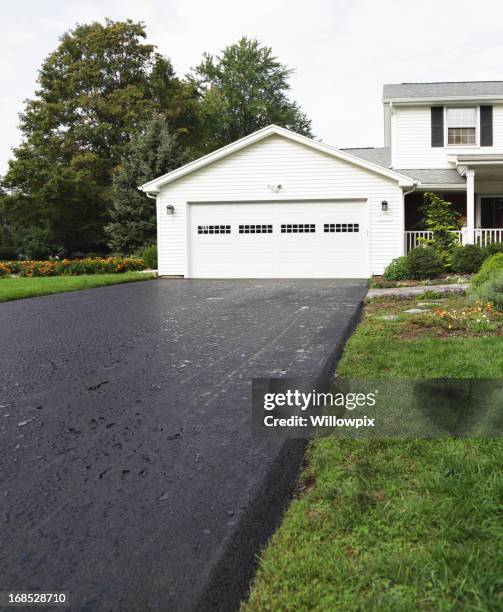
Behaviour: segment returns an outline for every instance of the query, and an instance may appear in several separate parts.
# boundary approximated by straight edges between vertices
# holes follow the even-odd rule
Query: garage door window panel
[[[324,233],[359,233],[359,223],[324,223]]]
[[[281,233],[315,233],[315,224],[308,224],[297,223],[293,224],[281,224]]]
[[[211,235],[220,234],[231,234],[231,225],[198,225],[197,230],[197,234],[213,234]]]
[[[273,233],[273,226],[268,224],[247,224],[243,225],[239,225],[238,230],[239,234],[269,234]]]

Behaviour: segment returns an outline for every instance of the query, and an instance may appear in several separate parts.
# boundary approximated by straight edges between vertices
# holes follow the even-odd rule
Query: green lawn
[[[383,612],[421,610],[456,610],[469,611],[503,610],[503,517],[500,511],[503,497],[503,442],[497,439],[375,440],[350,441],[326,437],[311,442],[298,491],[280,527],[262,555],[249,600],[243,604],[243,611],[374,610]],[[431,377],[500,377],[503,370],[503,336],[417,326],[403,311],[415,302],[392,302],[368,305],[363,321],[347,345],[337,373],[354,378]],[[462,305],[464,298],[453,298],[442,305]],[[398,314],[398,321],[384,321],[382,315]]]
[[[10,277],[0,279],[0,302],[32,297],[56,293],[73,291],[122,283],[152,279],[154,275],[136,272],[129,272],[121,274],[87,275],[73,276],[43,277]]]

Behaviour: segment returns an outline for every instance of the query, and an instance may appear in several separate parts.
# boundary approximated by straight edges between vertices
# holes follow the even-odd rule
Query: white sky
[[[198,63],[204,51],[215,53],[243,35],[255,37],[272,48],[276,56],[296,72],[291,79],[292,95],[312,119],[314,134],[333,146],[382,146],[382,84],[387,82],[457,80],[503,80],[503,4],[497,0],[470,1],[455,0],[262,0],[243,2],[239,0],[64,0],[26,0],[22,2],[0,0],[0,173],[4,173],[11,148],[20,142],[17,113],[22,109],[24,99],[33,96],[38,68],[47,54],[56,48],[59,35],[76,24],[105,18],[143,20],[147,27],[148,41],[158,45],[159,51],[171,59],[178,74],[182,75]]]

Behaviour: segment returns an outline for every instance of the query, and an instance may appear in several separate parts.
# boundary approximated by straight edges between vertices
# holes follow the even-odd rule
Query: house
[[[383,86],[384,148],[339,149],[271,125],[141,186],[142,190],[157,200],[159,275],[195,278],[363,278],[382,273],[391,260],[416,246],[418,237],[428,234],[422,230],[420,208],[424,192],[431,191],[450,201],[460,211],[464,226],[458,235],[462,243],[503,241],[503,82],[407,83]]]

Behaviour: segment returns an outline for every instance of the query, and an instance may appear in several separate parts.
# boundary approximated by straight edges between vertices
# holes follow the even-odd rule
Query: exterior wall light
[[[385,200],[384,200],[381,202],[381,206],[382,212],[387,212],[388,210],[388,202]]]
[[[275,193],[277,193],[282,189],[282,185],[280,184],[276,184],[278,185],[268,185],[268,188]]]
[[[167,205],[166,206],[166,211],[168,215],[173,215],[175,210],[173,205],[169,204]]]

